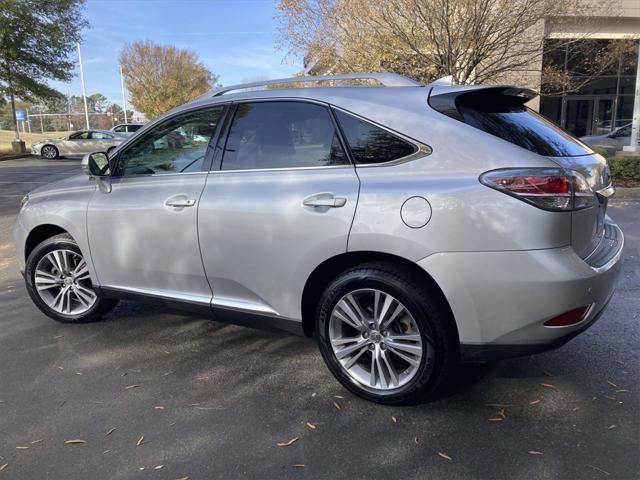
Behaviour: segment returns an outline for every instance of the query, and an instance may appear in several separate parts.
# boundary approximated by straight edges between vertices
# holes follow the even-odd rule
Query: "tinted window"
[[[120,126],[116,126],[118,127],[113,128],[113,131],[118,132],[126,132],[126,126],[122,125]]]
[[[503,95],[463,95],[459,97],[456,103],[465,123],[531,151],[546,156],[578,156],[592,153],[590,149],[572,136],[541,116],[524,106],[522,98]]]
[[[258,102],[239,105],[229,132],[222,164],[222,170],[310,167],[348,164],[348,160],[342,148],[329,112],[325,107],[309,103],[295,102]]]
[[[135,132],[141,128],[143,126],[141,125],[130,125],[126,126],[126,131],[129,132]]]
[[[102,140],[105,139],[112,139],[114,138],[113,135],[108,134],[100,132],[92,132],[91,134],[91,138],[94,139]]]
[[[336,111],[336,115],[353,156],[356,163],[361,164],[383,163],[399,159],[412,154],[416,151],[416,147],[412,144],[405,141],[387,131],[356,117],[340,111]]]
[[[223,106],[192,112],[172,117],[155,126],[136,143],[122,152],[118,157],[116,175],[123,176],[146,174],[169,174],[200,171],[205,158],[209,142],[214,134],[223,110]]]
[[[89,132],[83,131],[85,132],[77,132],[71,135],[70,135],[69,139],[72,140],[89,139]]]

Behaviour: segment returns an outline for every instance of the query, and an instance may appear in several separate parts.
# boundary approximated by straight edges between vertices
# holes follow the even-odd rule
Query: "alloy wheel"
[[[58,249],[49,252],[38,261],[34,276],[34,283],[39,296],[55,312],[65,315],[78,315],[88,311],[98,299],[92,287],[87,263],[79,253],[68,249]]]
[[[45,158],[52,159],[56,158],[57,154],[55,147],[51,146],[44,146],[42,149],[41,153]]]
[[[334,355],[346,373],[356,382],[366,387],[379,391],[391,390],[403,386],[412,380],[420,367],[423,357],[431,358],[434,354],[433,341],[426,335],[422,336],[417,323],[407,308],[397,299],[388,293],[375,289],[359,289],[346,294],[336,303],[331,314],[329,324],[329,338]]]

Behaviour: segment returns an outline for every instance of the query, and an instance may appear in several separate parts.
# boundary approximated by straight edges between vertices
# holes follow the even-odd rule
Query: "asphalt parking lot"
[[[79,161],[26,159],[0,162],[0,479],[129,479],[340,478],[638,479],[640,470],[640,201],[613,200],[608,213],[623,227],[627,241],[624,268],[609,309],[592,328],[559,350],[491,365],[466,367],[458,370],[436,399],[418,406],[391,408],[369,403],[352,396],[337,383],[324,366],[313,340],[230,326],[148,305],[123,302],[102,322],[82,325],[62,325],[41,314],[28,298],[14,256],[11,231],[21,195],[40,185],[79,172]],[[298,438],[288,446],[276,446]]]

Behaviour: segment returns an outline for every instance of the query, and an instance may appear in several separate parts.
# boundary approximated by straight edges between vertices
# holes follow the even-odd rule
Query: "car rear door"
[[[102,288],[172,299],[209,307],[211,291],[205,275],[198,244],[197,227],[197,207],[206,179],[210,157],[209,143],[215,137],[225,107],[215,106],[179,114],[160,121],[138,140],[121,151],[113,159],[114,167],[110,192],[97,188],[88,207],[88,236],[95,270]],[[154,143],[169,135],[180,135],[182,139],[161,150],[154,149]]]
[[[342,144],[332,115],[326,105],[300,101],[255,101],[237,105],[225,140],[218,144],[214,171],[209,173],[199,207],[198,228],[204,266],[214,293],[212,305],[216,309],[230,309],[295,319],[301,319],[301,299],[306,280],[314,269],[325,260],[347,251],[347,242],[358,199],[359,180]]]

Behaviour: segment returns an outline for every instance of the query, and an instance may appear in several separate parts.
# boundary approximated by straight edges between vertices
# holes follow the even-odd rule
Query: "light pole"
[[[635,92],[633,114],[631,136],[629,146],[624,146],[622,151],[635,152],[640,152],[640,147],[639,143],[640,137],[640,40],[638,43],[638,55],[636,71],[636,77]]]
[[[128,124],[127,114],[127,110],[125,92],[124,86],[123,75],[122,67],[121,65],[119,66],[121,83],[122,96],[123,106],[124,118],[124,122]]]
[[[81,53],[80,44],[81,43],[77,42],[77,47],[79,62],[80,70],[80,74],[82,90],[84,104],[84,108],[86,124],[86,129],[90,129],[89,119],[87,106],[85,86],[83,71],[83,67]]]

